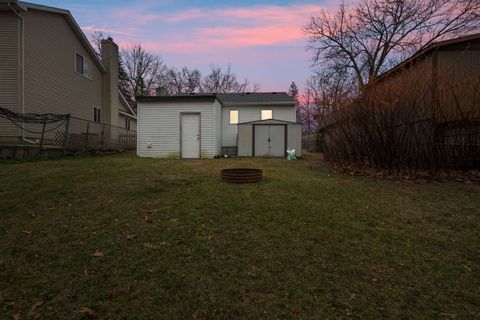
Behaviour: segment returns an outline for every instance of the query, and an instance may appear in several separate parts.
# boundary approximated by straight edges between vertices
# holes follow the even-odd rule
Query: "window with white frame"
[[[125,128],[126,130],[130,130],[130,118],[126,117],[125,120]]]
[[[100,123],[101,121],[101,108],[94,106],[93,109],[93,121],[96,122]]]
[[[261,120],[266,120],[271,119],[273,118],[273,114],[272,110],[261,110]]]
[[[77,53],[75,55],[75,72],[79,73],[80,74],[89,79],[92,79],[92,72],[91,61],[88,59]]]
[[[230,110],[230,119],[229,123],[232,124],[238,124],[239,120],[239,111],[237,110]]]

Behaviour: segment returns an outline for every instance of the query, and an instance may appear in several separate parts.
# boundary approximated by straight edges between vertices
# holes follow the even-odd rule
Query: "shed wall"
[[[213,158],[216,154],[217,145],[215,135],[215,107],[213,102],[194,102],[142,102],[138,103],[137,120],[137,156],[144,157],[180,158],[180,125],[181,113],[200,113],[201,131],[201,158]],[[152,144],[152,148],[148,148],[148,143]]]

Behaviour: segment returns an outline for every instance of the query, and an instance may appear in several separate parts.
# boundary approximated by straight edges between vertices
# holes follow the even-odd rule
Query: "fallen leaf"
[[[45,303],[42,301],[40,302],[39,302],[33,305],[29,313],[29,315],[34,315],[38,313],[37,309],[43,305]]]
[[[102,257],[104,255],[98,248],[92,255],[95,257]]]
[[[127,240],[134,240],[135,236],[133,235],[127,235]]]
[[[358,298],[359,295],[354,293],[352,293],[349,298],[350,301],[354,299]]]
[[[87,307],[81,307],[79,310],[80,313],[88,315],[89,317],[96,318],[98,316],[97,312],[96,312],[93,310]]]
[[[152,223],[151,217],[149,215],[145,215],[144,218],[145,221],[151,223]]]
[[[21,320],[21,316],[20,313],[15,313],[12,318],[14,320]]]
[[[26,230],[21,232],[23,232],[23,233],[27,235],[31,235],[32,231]]]

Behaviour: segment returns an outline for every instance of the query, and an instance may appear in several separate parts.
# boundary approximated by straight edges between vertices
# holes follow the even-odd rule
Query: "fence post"
[[[68,143],[69,133],[70,119],[70,115],[66,115],[66,122],[65,135],[63,143],[63,156],[67,155],[66,154],[66,150]]]
[[[89,131],[89,124],[91,123],[87,122],[86,135],[84,150],[87,151],[88,147]]]
[[[43,154],[43,144],[44,136],[46,125],[46,120],[44,120],[43,123],[42,131],[41,136],[39,148],[39,154]]]

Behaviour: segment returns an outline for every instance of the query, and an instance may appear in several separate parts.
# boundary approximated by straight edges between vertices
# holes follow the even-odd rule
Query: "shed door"
[[[181,154],[182,158],[200,158],[200,114],[181,114]]]
[[[268,127],[270,127],[270,151],[269,156],[272,157],[284,157],[285,155],[285,126],[281,125],[273,125]]]
[[[254,156],[265,157],[285,157],[285,125],[255,125],[254,128],[255,149]]]
[[[269,127],[271,126],[265,125],[256,125],[254,126],[255,134],[254,138],[255,144],[255,149],[254,156],[264,157],[268,157],[269,155]]]

